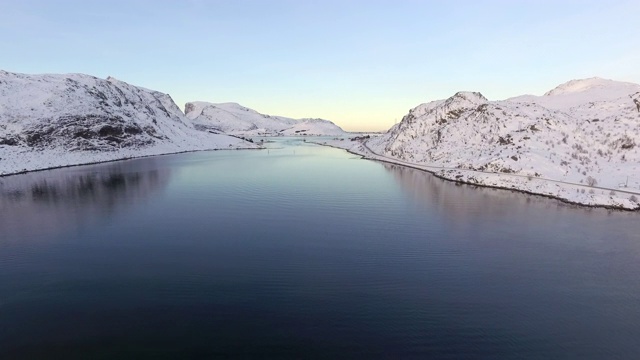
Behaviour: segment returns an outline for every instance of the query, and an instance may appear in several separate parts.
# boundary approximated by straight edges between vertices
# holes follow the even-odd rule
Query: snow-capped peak
[[[474,92],[462,91],[458,92],[449,98],[444,102],[444,108],[448,111],[452,111],[471,108],[474,108],[480,105],[489,102],[480,92]]]
[[[597,77],[592,78],[573,80],[562,84],[549,91],[543,96],[525,95],[507,99],[507,101],[525,103],[536,103],[550,109],[559,110],[567,112],[573,112],[579,107],[591,108],[595,106],[600,107],[605,116],[611,115],[612,107],[636,107],[634,101],[640,93],[640,84],[610,80]]]
[[[630,83],[611,80],[598,77],[592,77],[592,78],[572,80],[562,84],[544,94],[546,96],[550,96],[577,93],[598,89],[609,90],[638,88],[637,84]]]
[[[250,135],[335,135],[344,134],[343,130],[328,120],[316,119],[305,119],[297,120],[287,117],[267,115],[233,102],[223,103],[211,103],[199,101],[185,103],[185,114],[198,129],[235,134]]]
[[[475,104],[480,104],[484,103],[488,101],[489,100],[485,97],[479,92],[464,91],[460,91],[455,94],[451,97],[450,96],[449,100],[458,99],[469,102]]]

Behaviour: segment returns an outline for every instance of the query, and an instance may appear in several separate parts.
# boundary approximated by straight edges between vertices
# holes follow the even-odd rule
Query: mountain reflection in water
[[[539,234],[538,240],[552,241],[568,233],[581,234],[583,245],[588,244],[590,239],[618,236],[622,238],[639,239],[639,235],[635,228],[624,225],[630,220],[637,218],[637,213],[597,208],[582,207],[565,203],[561,201],[515,191],[461,184],[441,179],[424,171],[387,163],[383,163],[385,170],[392,175],[401,189],[420,209],[440,218],[441,223],[458,232],[463,231],[473,237],[480,230],[492,227],[508,229],[512,238]],[[587,216],[594,225],[603,224],[596,231],[574,226],[567,218],[579,220]],[[541,229],[540,224],[553,224],[558,229],[552,237],[548,237],[549,229]]]
[[[159,192],[169,183],[171,172],[169,168],[155,166],[155,159],[144,159],[143,161],[137,160],[102,164],[74,169],[58,169],[0,178],[0,231],[3,241],[10,241],[14,238],[64,231],[80,225],[87,225],[102,218],[111,216],[117,212],[144,202],[153,194]]]

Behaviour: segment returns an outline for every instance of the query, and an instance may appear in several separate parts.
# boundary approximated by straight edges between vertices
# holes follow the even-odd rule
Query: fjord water
[[[40,172],[0,178],[0,359],[78,359],[254,357],[303,358],[638,358],[640,354],[640,214],[571,207],[553,200],[505,191],[459,186],[416,170],[364,160],[340,150],[310,144],[294,139],[277,139],[268,150],[202,152],[157,157]]]

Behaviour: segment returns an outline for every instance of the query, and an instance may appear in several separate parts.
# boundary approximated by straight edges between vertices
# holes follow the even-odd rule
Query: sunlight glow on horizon
[[[600,1],[515,1],[499,0],[482,2],[460,1],[316,1],[306,0],[250,1],[156,1],[146,0],[101,2],[25,0],[20,2],[0,0],[0,40],[3,50],[0,69],[13,72],[36,73],[83,73],[104,78],[112,76],[132,84],[168,93],[182,109],[187,101],[236,102],[262,113],[297,118],[325,118],[348,130],[376,131],[388,129],[412,108],[422,103],[449,97],[458,91],[479,91],[492,101],[524,94],[541,94],[566,81],[593,76],[640,83],[640,50],[634,35],[640,33],[637,16],[640,11],[640,2],[623,0],[604,3]]]

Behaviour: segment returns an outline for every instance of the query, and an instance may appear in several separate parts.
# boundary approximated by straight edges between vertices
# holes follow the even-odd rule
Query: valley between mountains
[[[317,143],[340,147],[368,158],[397,163],[426,170],[446,179],[483,186],[506,188],[557,198],[570,203],[633,210],[640,208],[640,85],[597,78],[568,81],[541,96],[525,95],[498,101],[487,100],[480,92],[459,92],[446,99],[428,102],[411,109],[400,122],[384,133],[363,135],[346,132],[329,120],[308,118],[298,119],[263,114],[235,103],[187,102],[184,113],[168,94],[135,86],[113,78],[102,79],[82,74],[56,74],[30,75],[0,71],[0,176],[43,169],[147,156],[203,150],[256,149],[262,148],[250,139],[256,136],[328,136],[334,140],[316,140]]]

